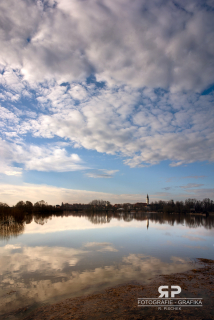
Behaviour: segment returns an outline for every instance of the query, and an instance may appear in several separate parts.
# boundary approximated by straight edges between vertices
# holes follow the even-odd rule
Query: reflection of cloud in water
[[[9,308],[11,312],[11,302],[14,309],[35,302],[41,303],[44,302],[52,302],[57,299],[91,293],[112,286],[134,280],[146,282],[150,278],[159,274],[167,274],[186,271],[191,268],[189,261],[178,257],[172,257],[170,263],[164,262],[157,258],[140,254],[131,254],[123,258],[120,264],[102,267],[98,267],[92,270],[86,267],[85,272],[74,271],[70,268],[65,268],[66,265],[75,265],[90,252],[84,249],[85,248],[99,248],[112,245],[108,243],[89,243],[82,249],[58,247],[23,247],[8,245],[0,249],[0,254],[3,256],[0,262],[0,266],[2,277],[1,290],[0,295],[2,296],[2,306],[4,306],[4,311],[8,310],[6,304],[9,303]],[[12,290],[17,291],[16,296],[4,294]]]
[[[206,241],[204,238],[192,236],[190,235],[184,235],[181,237],[186,238],[191,241]]]
[[[204,246],[198,246],[184,245],[183,247],[194,249],[207,250],[208,250],[208,247]]]
[[[102,252],[107,251],[116,252],[119,251],[110,244],[111,243],[104,243],[106,242],[102,243],[94,242],[89,242],[84,245],[85,248],[92,248],[96,249],[96,251]]]
[[[51,271],[56,270],[62,270],[66,264],[73,266],[80,260],[80,256],[87,253],[87,251],[72,248],[58,247],[49,247],[45,246],[41,247],[22,247],[21,252],[17,252],[17,246],[7,245],[0,249],[0,254],[2,257],[0,261],[0,268],[1,272],[8,270],[12,272],[42,272],[46,275],[51,273]],[[5,258],[8,261],[5,264]],[[10,254],[12,256],[9,258]]]

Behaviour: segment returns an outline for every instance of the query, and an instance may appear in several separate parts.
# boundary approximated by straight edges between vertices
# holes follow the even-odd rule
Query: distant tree
[[[30,201],[26,201],[25,207],[26,211],[28,214],[32,213],[33,209],[33,205]]]
[[[24,208],[25,206],[25,202],[24,201],[20,201],[14,206],[17,208]]]
[[[5,203],[0,202],[0,207],[10,208],[9,207],[9,205]]]
[[[10,209],[10,206],[9,208],[8,204],[0,202],[0,214],[5,214],[9,213]]]
[[[110,205],[110,202],[109,201],[99,200],[94,200],[90,202],[89,205],[102,206],[106,206]]]
[[[190,199],[185,200],[185,207],[187,211],[190,211],[191,208],[195,208],[195,206],[197,202],[197,200],[196,199],[192,199],[188,198]]]
[[[203,210],[204,212],[209,211],[211,211],[212,207],[212,203],[210,199],[209,198],[205,198],[204,200],[203,198],[202,204]]]
[[[32,208],[33,206],[32,202],[28,201],[26,201],[26,206]]]
[[[25,201],[19,201],[15,206],[15,208],[29,214],[30,213],[32,213],[33,208],[33,204],[29,201],[23,202]]]
[[[174,210],[175,212],[180,214],[184,212],[184,205],[182,201],[176,201],[175,204]]]
[[[41,207],[48,206],[48,203],[43,200],[41,200],[37,202],[34,204],[34,207]]]

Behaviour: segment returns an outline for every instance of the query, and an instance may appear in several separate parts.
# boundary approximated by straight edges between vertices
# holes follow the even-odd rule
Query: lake
[[[27,307],[30,311],[37,307],[64,299],[101,291],[106,288],[133,281],[137,281],[142,283],[149,282],[151,278],[157,275],[186,271],[193,268],[196,263],[196,258],[214,259],[214,215],[209,217],[188,215],[184,216],[171,214],[149,213],[127,213],[113,214],[105,213],[89,214],[64,212],[60,215],[50,215],[46,217],[41,215],[28,215],[23,222],[17,222],[12,219],[7,224],[0,222],[0,275],[1,279],[0,290],[0,314],[10,312],[20,308]]]

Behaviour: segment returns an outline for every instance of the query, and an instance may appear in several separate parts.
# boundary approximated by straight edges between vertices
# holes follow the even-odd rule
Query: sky
[[[214,0],[171,1],[167,0],[25,0],[7,0],[0,3],[0,201],[13,205],[20,200],[36,202],[43,199],[51,204],[82,202],[87,203],[94,199],[108,200],[113,203],[145,201],[148,192],[151,201],[172,199],[176,200],[214,198],[214,21]]]

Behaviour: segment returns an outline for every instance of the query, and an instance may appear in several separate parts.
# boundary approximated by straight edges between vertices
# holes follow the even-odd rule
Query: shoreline
[[[74,298],[70,298],[57,303],[40,307],[31,312],[27,315],[26,309],[20,310],[9,314],[5,314],[2,319],[17,319],[16,316],[20,319],[29,320],[51,320],[85,319],[89,320],[108,319],[122,319],[126,320],[135,319],[192,319],[196,320],[209,319],[214,319],[214,260],[198,258],[199,268],[190,270],[186,272],[167,275],[162,275],[154,277],[149,284],[143,285],[135,281],[123,285],[119,285],[103,290],[102,292]],[[138,305],[138,298],[159,298],[158,287],[161,285],[179,285],[182,289],[181,293],[176,297],[181,298],[203,298],[203,307],[181,307],[181,310],[158,310],[158,307],[149,308],[145,306],[141,308]]]

